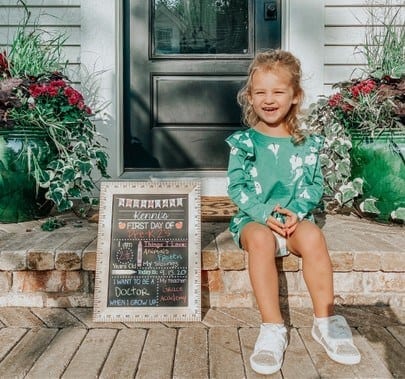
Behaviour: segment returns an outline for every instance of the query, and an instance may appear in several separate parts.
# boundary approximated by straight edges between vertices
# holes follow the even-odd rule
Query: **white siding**
[[[361,76],[365,63],[365,59],[359,51],[359,46],[364,43],[369,19],[369,14],[367,10],[371,1],[363,0],[325,0],[324,3],[324,76],[324,93],[327,94],[331,92],[331,85],[336,82],[346,80],[352,77],[356,77]],[[404,0],[391,0],[392,8],[400,11],[403,17],[405,11]],[[387,0],[375,0],[373,3],[375,11],[384,11],[384,6]],[[398,19],[405,19],[400,17]]]
[[[63,49],[64,60],[69,60],[69,70],[73,73],[70,78],[77,81],[77,68],[80,62],[81,28],[80,22],[81,18],[80,4],[80,0],[26,0],[27,7],[31,13],[28,25],[28,31],[34,24],[43,30],[50,33],[64,33],[67,39]],[[21,4],[15,0],[0,0],[0,49],[3,50],[9,46],[14,36],[19,25],[22,21],[24,17],[24,9]]]

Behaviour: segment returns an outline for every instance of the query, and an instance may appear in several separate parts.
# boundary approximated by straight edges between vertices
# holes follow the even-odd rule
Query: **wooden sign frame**
[[[95,283],[93,320],[97,322],[180,321],[201,321],[201,209],[200,182],[195,180],[170,181],[161,180],[157,181],[105,181],[101,183]]]

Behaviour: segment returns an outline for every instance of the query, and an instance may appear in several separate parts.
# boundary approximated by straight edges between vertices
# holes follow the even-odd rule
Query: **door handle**
[[[268,1],[264,3],[264,19],[267,20],[277,20],[277,2],[275,1]]]

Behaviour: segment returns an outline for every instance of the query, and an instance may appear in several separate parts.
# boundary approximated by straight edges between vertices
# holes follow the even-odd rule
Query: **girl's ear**
[[[293,96],[292,104],[297,104],[301,101],[303,96],[303,92],[302,91],[298,91],[300,92],[296,93],[294,97]]]

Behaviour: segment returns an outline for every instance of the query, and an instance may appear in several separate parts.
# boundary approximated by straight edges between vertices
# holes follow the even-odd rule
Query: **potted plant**
[[[107,177],[107,155],[94,122],[97,111],[86,102],[81,92],[75,88],[66,75],[67,62],[63,62],[61,48],[66,39],[63,33],[51,37],[35,26],[33,31],[29,31],[27,26],[30,14],[24,2],[20,1],[25,9],[26,15],[8,49],[0,53],[0,222],[18,222],[42,216],[51,210],[49,204],[55,205],[60,212],[72,209],[75,200],[90,204],[96,203],[97,199],[92,194],[96,186],[93,178],[95,168],[102,177]]]
[[[325,198],[327,210],[340,211],[345,210],[354,211],[361,216],[372,217],[384,222],[396,220],[405,221],[405,65],[404,57],[405,43],[405,32],[401,22],[398,22],[399,13],[393,8],[369,8],[371,18],[370,29],[367,33],[365,42],[359,49],[366,59],[367,65],[362,75],[348,81],[336,83],[333,87],[334,93],[329,96],[322,96],[317,103],[311,106],[306,122],[310,129],[325,136],[324,152],[321,156],[325,182]],[[375,13],[383,11],[383,15]]]

